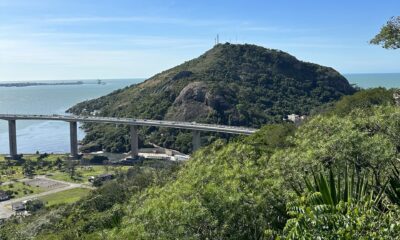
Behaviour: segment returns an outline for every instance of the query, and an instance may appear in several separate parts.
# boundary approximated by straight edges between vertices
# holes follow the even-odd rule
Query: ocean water
[[[129,85],[143,81],[143,79],[127,79],[125,80],[107,80],[105,85],[92,84],[78,85],[38,86],[26,87],[12,87],[10,88],[0,87],[0,113],[52,114],[64,114],[67,109],[75,104],[85,100],[92,99],[106,94]],[[17,140],[19,153],[33,153],[37,151],[44,152],[65,153],[69,152],[69,124],[62,122],[40,121],[17,121]],[[363,88],[381,87],[390,88],[400,87],[400,74],[346,74],[345,76],[351,83]],[[8,129],[7,122],[0,120],[0,154],[8,153]],[[84,138],[84,133],[79,130],[79,139]]]
[[[107,84],[102,85],[96,84],[70,85],[39,86],[21,87],[0,87],[0,113],[5,114],[19,113],[34,114],[64,114],[67,109],[77,103],[105,95],[115,90],[143,81],[143,79],[125,79],[121,80],[118,79],[114,80],[103,80]],[[44,152],[64,153],[69,152],[69,124],[65,122],[37,121],[23,121],[17,121],[17,144],[19,153],[33,153],[37,151]],[[0,154],[4,154],[9,152],[8,141],[8,126],[6,121],[0,120]],[[77,138],[82,139],[84,135],[83,131],[79,130]],[[90,82],[95,84],[95,81]]]
[[[350,83],[355,84],[360,87],[365,89],[368,88],[380,87],[391,88],[400,88],[400,73],[378,73],[376,74],[345,74],[343,75],[347,78]]]

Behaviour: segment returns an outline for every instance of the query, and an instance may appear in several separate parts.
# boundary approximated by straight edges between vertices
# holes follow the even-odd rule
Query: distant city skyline
[[[247,43],[280,50],[287,52],[302,60],[332,67],[342,73],[400,73],[400,50],[386,50],[368,43],[391,16],[399,15],[400,2],[395,0],[381,1],[318,1],[306,0],[302,1],[288,0],[279,1],[231,0],[210,1],[156,0],[141,1],[115,0],[82,1],[76,0],[0,0],[0,81],[60,80],[93,79],[146,78],[198,56],[212,47],[218,34],[220,43]]]

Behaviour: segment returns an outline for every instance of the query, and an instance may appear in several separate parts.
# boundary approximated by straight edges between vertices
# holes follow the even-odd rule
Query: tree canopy
[[[398,17],[393,17],[382,27],[380,31],[370,42],[372,44],[380,45],[384,48],[389,49],[396,49],[400,48],[400,16],[396,16]]]
[[[400,149],[400,108],[387,98],[392,91],[377,89],[359,92],[340,101],[326,112],[311,117],[298,127],[288,123],[266,125],[254,135],[237,139],[228,143],[220,140],[196,152],[189,161],[177,168],[173,165],[169,168],[159,169],[137,166],[101,187],[92,194],[76,204],[57,208],[22,219],[7,221],[0,229],[0,238],[6,239],[211,239],[309,239],[316,236],[322,239],[395,239],[400,233],[400,179],[399,174],[400,164],[398,160]]]

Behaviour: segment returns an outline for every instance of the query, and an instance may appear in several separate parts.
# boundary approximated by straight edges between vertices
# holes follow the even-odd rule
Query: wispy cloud
[[[241,20],[242,21],[236,20],[212,19],[194,19],[182,18],[160,17],[155,16],[151,17],[138,16],[118,17],[96,16],[86,16],[82,17],[49,18],[39,21],[43,23],[56,24],[87,24],[110,23],[133,23],[156,24],[167,24],[197,27],[217,27],[221,30],[228,30],[260,32],[305,32],[316,31],[319,29],[303,28],[290,28],[282,26],[273,26],[256,24],[249,21]]]
[[[267,32],[286,33],[307,33],[315,31],[318,31],[318,29],[304,28],[289,28],[281,26],[256,26],[249,25],[245,26],[242,26],[237,29],[241,31],[258,32]]]
[[[47,23],[60,24],[72,24],[95,23],[137,23],[160,24],[169,24],[191,26],[200,26],[198,27],[215,26],[228,25],[238,23],[234,21],[228,21],[221,19],[214,19],[210,20],[200,19],[175,18],[165,17],[159,17],[155,16],[151,17],[136,16],[120,17],[94,16],[86,16],[82,17],[76,17],[54,18],[48,18],[43,21]]]
[[[177,37],[171,36],[147,35],[132,33],[96,33],[74,32],[41,31],[28,32],[16,31],[11,32],[11,31],[2,32],[0,26],[0,38],[12,41],[12,39],[23,39],[31,41],[59,43],[66,42],[85,43],[83,44],[92,43],[107,43],[115,45],[121,44],[144,45],[151,45],[156,48],[162,45],[168,45],[171,47],[182,44],[208,44],[210,41],[203,38]]]
[[[0,73],[0,81],[39,79],[57,79],[61,78],[66,79],[93,78],[99,77],[103,78],[126,77],[148,77],[162,70],[176,65],[189,58],[185,49],[176,49],[170,48],[156,49],[138,48],[134,49],[92,48],[86,48],[79,45],[48,45],[48,43],[35,42],[22,40],[0,40],[0,66],[2,70]]]

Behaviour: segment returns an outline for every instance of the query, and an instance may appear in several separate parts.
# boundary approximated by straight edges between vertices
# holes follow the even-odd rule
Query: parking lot
[[[39,187],[45,190],[49,190],[57,188],[59,188],[67,186],[67,184],[62,183],[58,181],[54,181],[50,179],[38,178],[34,178],[36,179],[32,179],[24,181],[26,184],[32,186]]]

